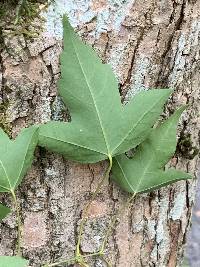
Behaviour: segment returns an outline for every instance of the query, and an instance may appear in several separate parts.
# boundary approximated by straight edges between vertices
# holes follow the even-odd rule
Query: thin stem
[[[83,262],[79,263],[84,267],[89,267],[89,265],[87,263]]]
[[[117,214],[114,215],[111,220],[106,231],[101,247],[100,252],[100,254],[104,254],[104,252],[106,245],[108,241],[108,239],[112,231],[112,230],[114,227],[118,217],[122,215],[126,209],[127,208],[128,208],[130,204],[135,197],[137,193],[134,193],[122,206],[117,213]]]
[[[98,185],[90,200],[85,207],[83,211],[83,217],[81,222],[79,231],[77,244],[76,247],[76,256],[80,256],[80,247],[83,231],[85,224],[87,220],[87,217],[90,206],[99,192],[101,187],[106,179],[108,178],[112,167],[112,156],[109,156],[109,166],[106,171]]]
[[[65,260],[58,262],[56,262],[51,264],[47,264],[42,267],[52,267],[64,264],[69,264],[74,263],[80,260],[77,259],[77,257],[73,257],[73,258]],[[82,259],[92,257],[100,256],[100,253],[99,252],[95,252],[97,253],[93,253],[84,255],[81,256]],[[82,264],[87,264],[81,261],[79,262]]]
[[[13,198],[14,206],[15,204],[15,209],[17,220],[18,235],[17,236],[17,245],[16,247],[17,251],[17,255],[20,256],[21,256],[21,247],[22,231],[22,227],[21,218],[20,211],[20,207],[18,202],[14,191],[12,190],[10,191]]]
[[[86,258],[91,257],[100,256],[100,252],[94,252],[94,253],[82,255],[82,258]]]
[[[112,267],[111,263],[104,257],[102,257],[102,260],[106,263],[108,267]]]
[[[16,25],[18,23],[20,14],[22,8],[25,3],[26,0],[19,0],[19,2],[16,9],[16,16],[14,24]]]
[[[104,254],[100,252],[97,252],[85,255],[81,255],[80,250],[80,246],[83,232],[85,224],[87,220],[87,217],[90,206],[99,192],[101,187],[106,179],[108,178],[112,167],[112,158],[113,157],[109,156],[109,166],[106,171],[98,185],[90,200],[85,207],[83,211],[83,218],[82,218],[79,230],[78,237],[78,241],[77,241],[75,257],[70,259],[64,260],[62,261],[44,265],[43,267],[52,267],[65,264],[78,263],[82,265],[83,266],[88,267],[87,263],[84,262],[84,258],[86,258],[98,256],[102,256]]]

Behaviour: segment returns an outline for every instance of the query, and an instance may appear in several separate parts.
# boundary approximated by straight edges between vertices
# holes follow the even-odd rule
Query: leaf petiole
[[[59,265],[66,264],[79,263],[86,266],[86,263],[82,260],[85,258],[93,257],[98,256],[100,256],[100,252],[96,252],[94,253],[83,255],[82,254],[79,258],[75,257],[72,257],[74,258],[64,260],[59,262],[57,262],[50,264],[46,264],[42,267],[54,267]]]
[[[42,267],[54,267],[59,265],[68,264],[72,264],[76,262],[76,259],[74,258],[70,258],[72,259],[65,260],[58,262],[57,262],[50,264],[46,264]]]
[[[110,155],[108,156],[109,160],[109,165],[105,173],[99,183],[97,187],[90,200],[85,207],[83,211],[83,217],[81,222],[79,231],[78,235],[78,239],[76,247],[76,257],[79,257],[81,255],[80,250],[80,246],[83,232],[84,226],[87,220],[87,217],[89,209],[90,206],[99,192],[101,187],[106,179],[108,179],[110,172],[112,168],[112,156]]]
[[[122,215],[129,206],[134,198],[135,198],[137,193],[134,193],[131,197],[127,199],[127,200],[118,211],[117,214],[115,214],[112,218],[110,222],[110,224],[109,224],[104,237],[100,250],[100,255],[104,255],[105,248],[108,241],[108,239],[116,223],[118,217]]]

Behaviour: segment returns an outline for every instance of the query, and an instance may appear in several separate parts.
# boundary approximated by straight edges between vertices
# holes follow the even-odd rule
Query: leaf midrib
[[[51,136],[49,136],[42,134],[42,136],[44,136],[46,138],[52,139],[57,141],[60,142],[66,143],[76,146],[86,149],[91,151],[96,152],[100,154],[106,155],[106,156],[108,155],[104,153],[104,152],[93,149],[86,146],[81,145],[77,143],[67,141],[59,139],[56,137],[55,138]]]
[[[136,122],[133,126],[128,132],[125,136],[112,151],[111,155],[112,154],[113,155],[116,149],[117,150],[120,146],[128,137],[131,133],[138,125],[149,112],[151,112],[151,111],[157,104],[158,103],[159,103],[162,98],[164,98],[164,96],[161,96],[157,102],[156,101],[155,103],[150,109],[143,114],[137,122],[137,124]]]
[[[125,173],[121,165],[117,159],[117,161],[119,166],[126,181],[130,187],[133,192],[135,193],[139,193],[141,191],[137,190],[140,188],[140,184],[141,185],[146,173],[148,173],[147,170],[151,164],[152,160],[148,161],[147,167],[144,169],[144,173],[143,171],[142,174],[141,178],[140,178],[138,183],[136,187],[137,188],[133,188],[132,184],[129,181],[129,180],[125,174]],[[140,163],[142,159],[140,156]],[[150,188],[146,189],[149,190],[149,189]]]
[[[73,41],[72,38],[70,39],[74,48],[75,54],[77,58],[83,75],[86,81],[87,86],[88,88],[93,101],[95,109],[97,113],[97,115],[101,129],[105,143],[107,150],[107,155],[109,155],[110,154],[108,140],[107,142],[106,134],[104,130],[100,115],[95,99],[90,86],[89,82],[85,73],[82,65],[77,51],[76,46]]]
[[[145,171],[142,172],[141,179],[140,177],[139,182],[136,188],[136,192],[138,193],[140,191],[138,191],[140,187],[140,186],[142,183],[144,179],[145,175],[146,174],[148,169],[151,165],[154,160],[154,158],[155,154],[153,154],[149,161],[148,162],[148,163],[144,169],[141,169]],[[140,152],[140,163],[142,162],[141,151]]]
[[[151,190],[158,187],[159,186],[165,185],[167,182],[163,182],[159,183],[157,185],[148,187],[146,190],[138,191],[137,190],[137,194],[140,193]],[[173,179],[173,181],[179,181],[178,177],[177,179]],[[163,173],[165,173],[164,170]]]
[[[133,191],[136,193],[140,192],[138,191],[137,191],[142,183],[144,179],[146,174],[148,173],[147,171],[148,169],[151,165],[154,160],[155,162],[155,156],[154,152],[152,156],[149,160],[148,163],[145,168],[140,168],[143,170],[141,174],[141,178],[140,178],[137,186]],[[172,123],[173,123],[172,121],[166,130],[164,135],[165,137],[168,133]],[[126,177],[124,172],[121,167],[119,163],[118,163],[126,180],[127,182],[128,180],[128,178]],[[142,161],[141,154],[141,150],[139,151],[140,153],[140,162],[139,160],[140,164]],[[130,186],[131,188],[132,190],[132,186]],[[148,187],[147,191],[149,189]]]
[[[128,179],[125,173],[124,172],[123,168],[122,167],[117,158],[114,159],[116,159],[120,169],[121,169],[123,175],[128,185],[129,185],[133,192],[135,192],[134,188],[133,188]]]
[[[8,191],[14,190],[15,187],[18,182],[18,181],[20,178],[24,165],[25,159],[27,154],[28,148],[32,140],[32,138],[35,133],[35,131],[34,131],[27,146],[26,145],[25,155],[23,159],[23,161],[21,165],[21,169],[20,170],[17,178],[14,184],[13,183],[13,187],[10,182],[9,177],[5,168],[2,161],[0,159],[0,164],[2,165],[3,169],[9,184],[10,188],[6,188],[6,187],[0,185],[0,187],[5,188],[3,189],[10,190]],[[14,145],[14,142],[17,142],[17,138],[13,143]],[[12,142],[12,140],[11,141],[10,139],[8,140]]]
[[[18,176],[15,183],[14,182],[14,187],[12,188],[16,188],[15,187],[18,182],[18,181],[20,178],[24,165],[25,160],[28,150],[29,147],[32,141],[32,139],[35,133],[35,131],[38,131],[36,130],[34,131],[33,132],[30,139],[29,140],[29,141],[26,147],[25,153],[22,164],[21,163],[21,168]]]
[[[0,163],[2,167],[5,174],[7,180],[10,187],[11,188],[7,188],[5,187],[0,185],[0,187],[1,187],[9,191],[13,190],[12,189],[12,188],[8,175],[6,170],[1,159],[0,158]]]

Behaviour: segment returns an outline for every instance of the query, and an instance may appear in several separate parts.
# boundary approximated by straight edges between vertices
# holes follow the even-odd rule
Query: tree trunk
[[[0,96],[1,114],[1,126],[14,137],[22,127],[37,123],[44,123],[51,119],[60,120],[66,117],[65,108],[57,94],[57,81],[60,75],[59,56],[62,49],[62,25],[60,15],[66,12],[72,24],[77,30],[82,38],[92,45],[104,61],[110,63],[119,81],[119,86],[123,101],[126,101],[139,91],[151,88],[173,88],[174,92],[165,110],[167,117],[181,104],[190,104],[182,117],[179,127],[179,140],[176,154],[169,164],[195,175],[197,168],[199,125],[197,120],[200,109],[199,100],[200,74],[199,63],[200,5],[200,0],[168,0],[164,1],[142,0],[57,0],[45,10],[46,22],[36,19],[31,29],[42,26],[44,30],[38,38],[27,39],[23,34],[12,35],[8,25],[4,26],[3,35],[5,47],[1,54],[1,92]],[[23,255],[30,260],[30,266],[40,266],[41,263],[64,259],[73,255],[77,233],[83,207],[95,189],[105,167],[105,163],[82,165],[65,160],[60,156],[38,147],[33,165],[17,193],[20,199],[24,226],[23,241]],[[107,254],[112,266],[123,267],[138,267],[145,266],[171,267],[180,266],[195,192],[195,181],[180,182],[151,194],[145,194],[136,198],[132,206],[119,221],[110,237],[107,249]],[[121,204],[129,196],[111,183],[106,183],[92,204],[81,247],[83,252],[95,252],[99,247],[112,214],[116,213]],[[12,255],[15,247],[16,237],[15,215],[13,214],[0,225],[0,255]],[[97,260],[90,266],[105,266],[101,260]],[[9,198],[0,197],[9,203]]]

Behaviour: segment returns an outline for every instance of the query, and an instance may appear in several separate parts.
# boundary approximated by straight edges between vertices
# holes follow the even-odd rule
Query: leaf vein
[[[25,160],[28,150],[28,148],[32,141],[33,136],[35,133],[35,131],[33,131],[32,135],[29,142],[26,147],[26,148],[25,152],[26,150],[25,155],[23,159],[23,162],[22,162],[20,171],[18,176],[14,184],[13,188],[13,190],[18,182],[18,180],[19,180],[24,166]]]
[[[89,147],[78,144],[71,142],[59,139],[57,137],[55,138],[50,136],[44,135],[43,136],[43,137],[55,140],[61,142],[70,144],[76,146],[89,150],[95,152],[102,154],[107,156],[108,155],[103,152],[90,148]]]
[[[115,158],[117,162],[124,177],[128,185],[129,185],[133,192],[135,192],[134,188],[133,188],[125,174],[125,173],[122,167],[117,159],[118,158]]]
[[[137,123],[133,125],[133,126],[124,137],[112,151],[111,155],[112,154],[114,154],[114,151],[126,140],[131,133],[140,123],[146,115],[150,112],[151,112],[152,108],[153,110],[154,108],[160,101],[163,97],[164,96],[161,96],[150,109],[151,110],[147,110],[140,118]]]
[[[106,136],[106,134],[104,130],[102,121],[100,115],[97,105],[96,101],[92,92],[89,81],[88,80],[84,70],[78,53],[75,45],[72,39],[71,39],[73,47],[74,47],[75,53],[77,58],[83,75],[86,81],[87,86],[88,88],[93,101],[95,109],[96,109],[97,115],[99,122],[105,142],[108,154],[109,156],[109,147],[108,142]]]
[[[11,190],[12,188],[12,186],[11,186],[9,178],[6,170],[4,166],[2,161],[0,159],[0,163],[2,167],[8,181],[8,183],[10,187],[10,189],[6,188],[8,190]],[[4,187],[0,185],[3,189],[4,188],[6,187]]]

